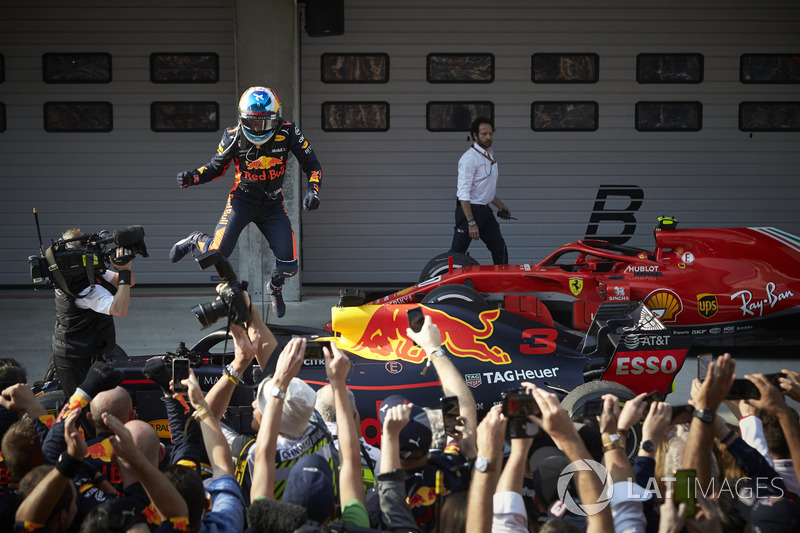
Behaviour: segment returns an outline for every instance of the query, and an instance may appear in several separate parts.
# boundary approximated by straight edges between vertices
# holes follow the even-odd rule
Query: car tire
[[[51,357],[46,366],[43,376],[42,382],[47,383],[58,379],[57,371],[55,365],[53,357]]]
[[[477,312],[488,310],[490,307],[482,296],[473,288],[463,285],[443,285],[433,290],[424,297],[421,304],[438,303],[456,303],[463,304],[473,309]]]
[[[607,381],[593,381],[580,385],[567,394],[561,402],[562,407],[568,412],[573,419],[581,420],[584,406],[588,401],[601,398],[604,394],[612,394],[622,401],[630,400],[636,397],[635,393],[628,388],[618,383]],[[641,424],[635,424],[629,431],[626,443],[626,453],[629,458],[635,457],[638,452],[641,441]]]
[[[431,259],[422,269],[418,282],[420,283],[427,280],[447,272],[449,265],[449,257],[453,256],[453,264],[454,268],[459,268],[469,266],[476,266],[480,264],[477,260],[466,254],[445,252],[438,255]]]
[[[65,394],[61,389],[44,393],[37,397],[37,399],[44,408],[46,409],[47,413],[52,415],[57,416],[66,403],[66,398]]]

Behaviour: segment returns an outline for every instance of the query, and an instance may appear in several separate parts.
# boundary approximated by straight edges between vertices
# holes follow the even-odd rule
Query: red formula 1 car
[[[655,231],[655,247],[652,251],[619,245],[600,240],[582,240],[562,246],[539,263],[501,266],[479,266],[471,257],[457,254],[451,260],[446,253],[436,257],[423,270],[419,284],[371,302],[382,305],[441,302],[450,299],[478,300],[518,315],[580,331],[588,330],[600,305],[612,302],[642,302],[667,327],[669,334],[687,338],[693,353],[724,350],[740,356],[752,356],[767,348],[770,355],[795,353],[800,344],[800,330],[797,325],[800,314],[800,238],[773,228],[679,229],[673,218],[661,220]]]
[[[586,401],[610,391],[625,399],[642,392],[668,394],[676,375],[689,355],[707,352],[741,355],[792,353],[800,346],[800,330],[796,326],[800,304],[800,239],[773,228],[677,229],[675,220],[663,219],[655,231],[656,248],[651,251],[595,240],[582,240],[561,247],[538,264],[479,266],[468,256],[437,256],[425,267],[419,284],[368,302],[364,292],[345,289],[328,325],[338,346],[354,355],[350,386],[356,390],[368,439],[381,398],[396,391],[423,405],[435,406],[441,391],[435,377],[423,376],[424,354],[405,335],[408,308],[420,305],[442,331],[446,350],[473,390],[481,411],[486,411],[504,390],[527,380],[560,394],[574,416]],[[304,368],[302,376],[310,382],[325,382],[323,369]]]

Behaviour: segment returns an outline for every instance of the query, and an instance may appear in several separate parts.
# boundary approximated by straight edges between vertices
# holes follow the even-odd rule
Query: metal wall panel
[[[635,216],[635,232],[628,244],[652,248],[652,230],[659,215],[677,216],[681,225],[695,227],[773,225],[800,235],[798,167],[800,160],[800,133],[744,133],[737,128],[739,102],[798,100],[798,85],[746,85],[739,82],[739,56],[744,53],[800,53],[800,7],[792,0],[613,1],[609,2],[508,0],[490,3],[473,0],[345,1],[345,33],[341,36],[301,39],[302,127],[323,164],[322,210],[303,214],[303,283],[411,283],[429,258],[448,249],[452,234],[457,159],[469,145],[466,132],[427,132],[425,125],[426,102],[446,100],[489,100],[494,102],[496,129],[494,147],[500,170],[498,194],[519,220],[501,223],[512,262],[541,261],[554,247],[585,236],[601,185],[621,185],[641,188],[645,197]],[[323,84],[320,80],[320,56],[324,53],[387,53],[391,59],[388,84]],[[321,103],[328,101],[387,101],[390,106],[390,130],[382,133],[322,132]],[[548,100],[591,100],[599,103],[599,130],[592,132],[534,132],[531,128],[531,102]],[[698,53],[704,56],[704,80],[701,84],[659,85],[636,83],[636,56],[640,53]],[[599,82],[592,84],[533,84],[530,75],[532,53],[597,53],[600,58]],[[429,53],[490,53],[495,55],[495,80],[488,84],[427,84],[426,57]],[[703,124],[700,132],[638,132],[635,128],[635,103],[650,100],[700,101],[703,106]],[[624,197],[609,197],[604,209],[624,210],[630,202]],[[480,241],[469,252],[484,264],[491,258]],[[600,233],[621,233],[622,222],[599,225]]]
[[[81,0],[68,3],[45,0],[29,4],[4,4],[0,10],[0,50],[5,60],[5,77],[0,86],[0,101],[6,106],[7,128],[0,135],[0,221],[4,244],[0,252],[0,285],[30,283],[26,261],[28,256],[39,252],[32,208],[38,208],[45,246],[67,228],[78,224],[86,233],[136,224],[144,225],[150,258],[136,258],[133,268],[140,283],[209,283],[211,272],[200,270],[190,259],[173,266],[168,259],[168,250],[175,241],[196,229],[213,230],[224,205],[226,193],[232,181],[232,173],[214,183],[179,190],[174,179],[177,171],[198,167],[211,159],[225,126],[235,123],[235,110],[233,5],[231,0],[177,0],[166,3],[147,0],[117,6],[95,0]],[[113,131],[106,133],[45,133],[43,126],[43,103],[50,101],[107,101],[113,104]],[[150,104],[154,101],[217,101],[220,109],[220,131],[206,133],[156,133],[150,130]],[[70,53],[109,53],[112,58],[112,76],[109,84],[44,84],[42,77],[42,55],[49,52]],[[220,68],[218,83],[190,84],[158,84],[150,82],[150,53],[218,53]]]

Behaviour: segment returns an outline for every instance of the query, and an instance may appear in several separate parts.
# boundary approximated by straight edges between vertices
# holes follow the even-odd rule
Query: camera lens
[[[223,301],[215,299],[211,302],[196,305],[191,310],[201,325],[202,329],[208,327],[221,318],[227,317],[228,311],[228,307]]]

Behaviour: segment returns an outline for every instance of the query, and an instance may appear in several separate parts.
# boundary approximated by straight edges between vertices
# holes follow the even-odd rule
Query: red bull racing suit
[[[191,172],[193,178],[186,186],[210,182],[222,176],[233,161],[235,165],[235,179],[222,214],[213,235],[201,235],[196,243],[201,253],[216,248],[226,257],[230,256],[241,232],[249,222],[255,223],[266,239],[277,261],[272,274],[272,285],[279,288],[286,278],[296,274],[298,267],[296,243],[292,227],[283,203],[282,187],[290,151],[295,156],[308,180],[308,188],[318,192],[321,180],[321,166],[309,143],[296,125],[290,122],[283,122],[278,125],[272,139],[260,146],[253,145],[241,134],[239,125],[228,129],[224,132],[216,153],[209,163]]]

